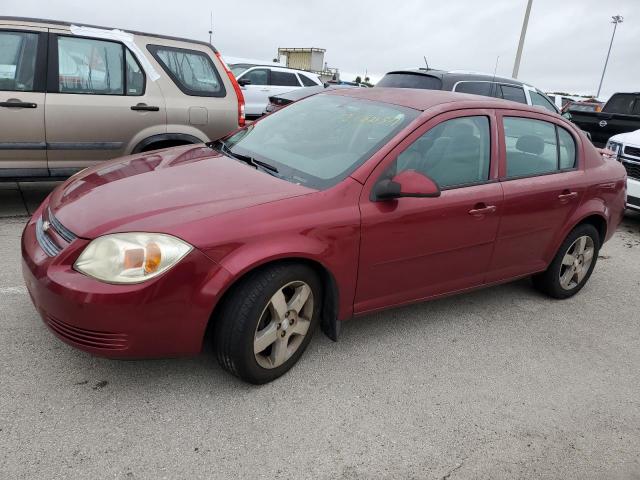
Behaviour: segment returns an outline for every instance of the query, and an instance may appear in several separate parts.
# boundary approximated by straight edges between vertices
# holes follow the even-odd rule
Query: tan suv
[[[214,48],[209,43],[150,34],[81,26],[53,21],[0,16],[0,181],[8,179],[65,177],[95,163],[123,155],[183,144],[204,142],[219,138],[244,123],[244,101],[238,84]]]

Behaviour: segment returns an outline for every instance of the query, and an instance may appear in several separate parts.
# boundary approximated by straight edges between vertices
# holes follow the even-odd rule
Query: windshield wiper
[[[232,157],[245,162],[246,163],[257,168],[260,167],[265,170],[275,173],[279,173],[278,169],[274,166],[266,162],[259,160],[247,155],[244,155],[233,152],[223,140],[217,140],[208,144],[212,148],[218,149],[223,153],[225,153]]]

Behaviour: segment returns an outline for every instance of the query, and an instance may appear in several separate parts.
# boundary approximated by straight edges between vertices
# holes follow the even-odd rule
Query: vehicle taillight
[[[243,94],[241,89],[233,73],[228,67],[222,58],[219,52],[214,53],[222,65],[230,80],[237,96],[238,102],[238,123],[239,127],[245,126],[245,102]]]

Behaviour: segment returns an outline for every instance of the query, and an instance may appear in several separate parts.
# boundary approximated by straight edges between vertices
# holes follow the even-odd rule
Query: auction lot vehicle
[[[316,94],[329,91],[336,89],[351,88],[355,88],[357,87],[346,84],[326,84],[326,85],[293,90],[282,94],[271,96],[269,97],[267,106],[264,112],[266,114],[276,111],[292,103]]]
[[[620,161],[627,171],[627,208],[640,211],[640,129],[632,132],[615,135],[608,140],[606,148],[613,151],[618,161]]]
[[[593,143],[598,147],[603,147],[612,136],[622,133],[632,132],[636,130],[640,129],[640,92],[636,93],[616,93],[608,100],[600,112],[570,111],[569,119],[583,130],[591,135]]]
[[[565,105],[562,112],[598,112],[602,111],[603,103],[600,102],[581,101],[577,102],[572,102]]]
[[[114,157],[178,145],[205,142],[224,136],[244,123],[243,100],[239,87],[213,47],[202,42],[143,33],[111,30],[100,27],[83,27],[55,21],[5,17],[0,17],[0,152],[0,180],[68,176],[84,168]]]
[[[133,358],[197,354],[211,340],[222,367],[249,382],[264,383],[283,375],[299,359],[318,325],[336,341],[342,320],[369,312],[532,276],[535,287],[555,298],[569,298],[585,285],[595,266],[601,245],[613,235],[624,212],[625,170],[619,162],[604,158],[575,126],[556,114],[502,100],[449,92],[405,89],[353,88],[320,93],[290,105],[214,143],[143,153],[90,168],[63,183],[43,202],[25,227],[22,238],[23,274],[30,296],[47,326],[62,340],[80,349],[103,356]]]
[[[270,65],[235,64],[230,67],[242,89],[246,104],[246,112],[247,118],[255,119],[264,114],[270,96],[276,95],[307,87],[317,87],[323,85],[318,76],[309,72]]]
[[[555,113],[559,113],[559,109],[555,105],[543,92],[532,86],[523,83],[515,79],[498,77],[494,75],[482,74],[463,71],[447,71],[420,68],[416,69],[393,71],[388,73],[373,87],[402,88],[411,88],[443,90],[494,97],[543,108]]]

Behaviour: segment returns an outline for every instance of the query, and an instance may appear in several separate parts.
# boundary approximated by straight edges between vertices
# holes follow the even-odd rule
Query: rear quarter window
[[[489,82],[467,81],[460,81],[455,87],[454,91],[462,93],[474,94],[478,95],[487,96],[491,96],[493,83]]]
[[[389,73],[382,78],[375,86],[379,87],[406,88],[428,89],[435,90],[442,90],[442,82],[439,78],[428,75],[425,75],[417,73]]]
[[[605,105],[602,111],[606,113],[632,114],[634,107],[634,105],[639,103],[640,96],[632,94],[614,94]]]
[[[224,97],[226,92],[220,76],[210,56],[206,52],[158,45],[148,45],[147,48],[166,73],[182,92],[192,96],[215,97]]]

